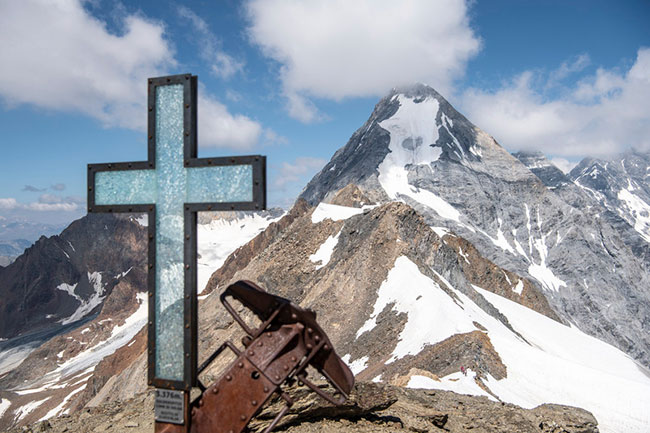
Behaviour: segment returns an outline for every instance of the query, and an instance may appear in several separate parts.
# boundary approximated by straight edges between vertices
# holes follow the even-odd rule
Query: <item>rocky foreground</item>
[[[591,413],[579,408],[556,405],[542,405],[530,410],[510,404],[492,401],[485,397],[475,397],[437,390],[408,389],[387,385],[363,382],[356,385],[348,402],[341,407],[333,407],[305,388],[293,388],[288,391],[296,402],[289,413],[275,430],[294,433],[385,432],[427,432],[520,433],[598,433],[597,422]],[[64,416],[21,428],[13,429],[8,433],[29,432],[76,433],[107,432],[153,433],[153,393],[143,393],[130,400],[82,410],[71,416]],[[262,432],[281,407],[282,401],[277,401],[267,407],[251,424],[251,432]]]

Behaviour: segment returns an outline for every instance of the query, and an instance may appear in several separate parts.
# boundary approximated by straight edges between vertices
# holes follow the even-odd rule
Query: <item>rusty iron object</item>
[[[313,311],[299,307],[288,300],[268,293],[254,283],[247,281],[238,281],[227,288],[221,295],[222,304],[247,334],[242,340],[245,349],[240,350],[231,342],[226,342],[199,367],[199,374],[227,348],[233,351],[237,357],[217,382],[208,387],[198,382],[203,394],[192,402],[190,432],[195,433],[239,433],[245,431],[248,424],[270,399],[275,392],[285,401],[285,405],[263,433],[269,433],[287,412],[293,403],[291,398],[280,386],[298,380],[329,402],[336,405],[344,403],[354,384],[354,376],[348,367],[335,352],[329,339],[316,321],[316,315]],[[257,329],[251,329],[228,301],[232,297],[252,311],[262,323]],[[325,377],[336,391],[333,395],[326,393],[308,379],[306,369],[309,365]]]

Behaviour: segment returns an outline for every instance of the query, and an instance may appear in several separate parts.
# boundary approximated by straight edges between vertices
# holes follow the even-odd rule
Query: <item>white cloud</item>
[[[22,0],[0,2],[0,95],[8,105],[29,104],[48,109],[78,112],[97,118],[105,125],[140,129],[144,127],[146,118],[143,103],[146,99],[146,79],[175,64],[171,49],[163,36],[164,26],[135,15],[127,15],[123,21],[123,33],[119,35],[109,33],[104,23],[88,14],[79,0]]]
[[[562,171],[562,172],[566,174],[570,172],[576,165],[577,167],[578,162],[572,161],[570,161],[567,159],[559,157],[552,157],[554,158],[550,158],[551,163],[553,164]]]
[[[203,19],[186,6],[178,6],[178,14],[192,24],[192,39],[196,42],[200,49],[200,55],[205,61],[209,62],[212,73],[216,76],[224,79],[228,79],[237,73],[242,71],[244,65],[243,61],[238,60],[223,51],[219,48],[220,44],[217,38]]]
[[[312,175],[326,164],[326,160],[320,158],[306,157],[297,157],[293,163],[283,162],[280,168],[277,176],[274,182],[275,187],[279,189],[284,189],[287,185],[297,183],[306,175]],[[300,187],[302,187],[304,182],[302,182]]]
[[[543,90],[549,86],[534,84],[544,80],[544,76],[538,72],[526,71],[495,92],[488,92],[478,89],[470,89],[463,94],[461,104],[465,114],[480,127],[492,135],[509,150],[540,150],[547,154],[567,157],[588,155],[605,156],[617,153],[631,147],[641,150],[650,150],[650,48],[641,48],[633,65],[626,71],[600,69],[593,75],[585,78],[555,97],[548,98]],[[571,67],[564,65],[549,74],[545,81],[561,79],[580,69],[585,62],[579,60],[577,66]]]
[[[97,119],[105,126],[144,130],[146,126],[146,80],[150,77],[166,74],[168,69],[176,65],[172,50],[164,35],[165,28],[162,23],[149,21],[140,15],[122,14],[123,35],[110,34],[105,23],[90,15],[79,0],[22,0],[0,2],[0,98],[9,106],[28,104],[47,109],[69,112],[79,112]],[[202,137],[201,144],[208,147],[226,147],[248,149],[257,143],[262,131],[261,125],[245,116],[231,114],[225,106],[209,96],[199,96],[199,133]],[[214,59],[222,74],[232,74],[238,64],[222,56]],[[204,21],[197,16],[200,31],[210,33]]]
[[[80,210],[84,207],[81,200],[77,198],[71,197],[62,198],[45,194],[39,197],[39,201],[28,203],[22,203],[13,198],[0,198],[0,209],[10,211],[22,210],[33,211],[61,211],[70,212]]]
[[[420,81],[433,86],[443,93],[451,90],[454,80],[461,77],[468,60],[478,52],[480,43],[469,25],[466,0],[408,0],[402,1],[380,0],[319,0],[307,2],[296,0],[251,0],[245,5],[250,24],[248,30],[250,39],[261,48],[265,55],[279,62],[281,78],[290,114],[297,119],[307,122],[320,119],[318,111],[308,98],[317,97],[338,100],[348,97],[382,96],[393,87]]]
[[[18,207],[18,202],[13,198],[0,198],[0,209],[9,210],[14,209]]]
[[[250,149],[259,141],[263,128],[259,123],[243,115],[233,115],[228,112],[226,106],[209,96],[199,97],[198,104],[198,123],[199,145],[202,147],[224,147],[240,149]]]

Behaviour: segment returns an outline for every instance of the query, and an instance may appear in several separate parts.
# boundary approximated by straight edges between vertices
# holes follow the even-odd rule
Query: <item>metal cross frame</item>
[[[148,216],[148,289],[149,303],[148,342],[148,384],[156,387],[188,391],[197,384],[197,299],[196,295],[197,273],[197,211],[261,210],[266,208],[266,158],[260,155],[206,158],[197,158],[197,76],[183,74],[148,79],[148,161],[88,164],[88,212],[146,212]],[[159,314],[158,307],[157,280],[162,278],[164,264],[157,260],[157,251],[168,239],[162,238],[158,226],[164,227],[165,206],[182,205],[183,219],[183,255],[182,262],[184,285],[182,304],[183,314],[183,334],[182,379],[165,377],[157,369],[157,343]],[[165,147],[165,133],[182,142],[182,162],[166,171],[157,166],[158,140]],[[206,180],[218,183],[250,186],[250,191],[243,193],[222,193],[206,184]],[[179,119],[171,133],[161,132],[160,122],[167,121],[168,112],[174,109],[179,117],[182,109],[182,123]],[[181,204],[174,202],[167,203],[164,194],[158,194],[165,187],[177,194],[185,194]],[[176,92],[176,106],[170,108],[160,102],[170,88]],[[180,298],[168,308],[176,306],[180,309]],[[181,178],[179,185],[169,185]],[[182,85],[182,107],[180,107],[181,89]]]

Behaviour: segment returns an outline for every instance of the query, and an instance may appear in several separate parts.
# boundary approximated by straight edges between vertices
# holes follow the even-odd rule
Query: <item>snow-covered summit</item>
[[[403,201],[423,215],[431,226],[450,230],[469,240],[485,256],[500,266],[535,281],[543,290],[552,306],[563,320],[620,348],[646,365],[650,365],[650,295],[645,288],[650,287],[649,261],[627,242],[628,233],[606,218],[600,218],[607,209],[598,210],[602,204],[585,197],[568,177],[540,154],[510,154],[487,133],[472,123],[431,87],[418,84],[403,88],[396,88],[378,102],[369,118],[334,155],[331,160],[306,186],[301,197],[313,205],[331,200],[337,191],[351,184],[355,184],[372,203]],[[638,180],[618,187],[612,194],[628,211],[624,218],[641,233],[650,235],[650,208],[646,209],[645,188]],[[637,156],[633,165],[631,156],[626,159],[639,178],[650,164]],[[583,174],[582,179],[591,178],[603,168],[594,167]],[[578,180],[579,184],[602,195],[601,188],[588,186]]]

